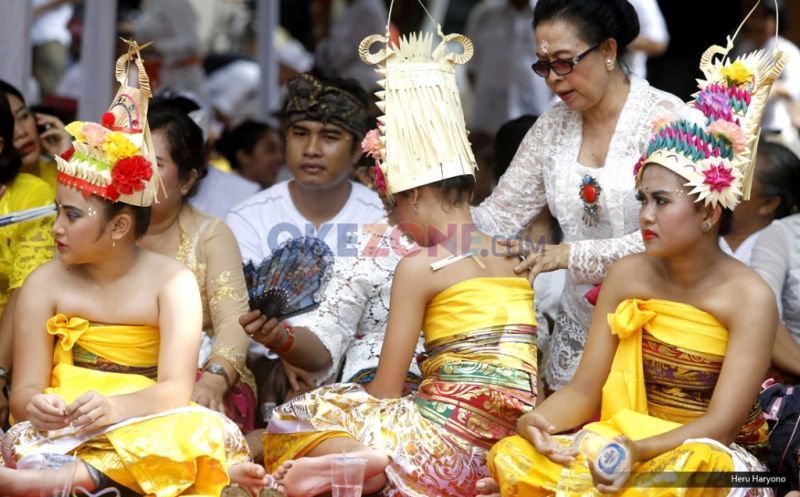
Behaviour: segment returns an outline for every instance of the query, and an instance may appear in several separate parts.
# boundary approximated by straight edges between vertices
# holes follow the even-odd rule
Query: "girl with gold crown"
[[[571,381],[519,420],[518,435],[493,446],[488,463],[503,496],[582,495],[769,495],[769,488],[748,489],[747,481],[731,478],[731,472],[766,470],[752,455],[766,448],[767,428],[755,398],[769,363],[777,324],[776,303],[764,281],[748,267],[722,251],[717,239],[729,229],[733,208],[749,194],[761,113],[771,85],[783,67],[782,54],[757,52],[731,62],[726,57],[732,45],[708,48],[700,65],[706,77],[692,103],[677,114],[656,121],[648,149],[634,169],[640,210],[638,215],[646,252],[623,258],[612,267],[602,286],[581,363]],[[578,436],[557,435],[583,427]],[[600,412],[600,421],[584,425]]]
[[[66,127],[74,137],[73,148],[58,158],[57,217],[52,229],[59,258],[40,267],[30,275],[20,294],[15,315],[15,372],[10,408],[16,423],[2,440],[1,494],[20,497],[81,487],[91,492],[112,486],[127,489],[136,494],[166,497],[188,494],[217,497],[231,476],[254,490],[264,486],[264,472],[247,460],[247,446],[237,427],[224,416],[189,403],[194,382],[202,315],[197,283],[188,268],[170,258],[138,248],[135,241],[148,229],[151,203],[160,184],[147,123],[148,82],[134,43],[130,52],[118,61],[117,78],[122,85],[109,112],[104,113],[102,123],[76,122]],[[127,63],[134,54],[139,71],[139,89],[127,86]],[[61,465],[60,470],[32,471]],[[76,464],[63,455],[78,456]]]
[[[432,35],[412,36],[373,54],[368,49],[373,42],[387,42],[381,35],[367,38],[361,44],[362,59],[378,64],[384,90],[379,93],[382,125],[365,139],[364,145],[378,161],[374,170],[377,187],[393,204],[400,227],[423,248],[400,260],[393,278],[388,325],[375,378],[366,386],[342,383],[309,392],[276,409],[263,440],[265,466],[274,472],[290,497],[311,496],[331,492],[331,460],[343,453],[366,459],[363,492],[395,496],[474,496],[476,482],[487,474],[484,455],[495,442],[512,432],[516,418],[534,406],[536,378],[536,325],[531,304],[533,293],[526,279],[515,275],[513,262],[495,251],[490,237],[476,230],[468,207],[474,182],[475,161],[468,143],[455,80],[455,65],[467,61],[472,53],[471,41],[460,35],[446,36],[434,50]],[[401,396],[421,329],[424,335],[426,351],[420,367],[423,377],[417,393]],[[462,55],[447,51],[447,41],[462,44]]]

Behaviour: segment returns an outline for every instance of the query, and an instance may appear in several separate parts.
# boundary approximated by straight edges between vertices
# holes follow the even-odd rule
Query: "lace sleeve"
[[[377,290],[369,281],[369,276],[378,270],[374,266],[375,258],[358,256],[360,257],[340,257],[335,260],[331,278],[325,291],[325,297],[319,307],[299,320],[299,324],[307,327],[314,333],[331,355],[331,365],[327,370],[319,372],[317,376],[318,382],[321,383],[335,375],[357,335],[362,318],[367,311],[367,307]]]
[[[644,247],[641,234],[638,230],[627,235],[617,238],[597,240],[586,240],[569,242],[570,252],[568,266],[571,271],[576,283],[583,284],[596,284],[601,282],[608,270],[614,262],[627,255],[644,251]]]
[[[546,113],[534,125],[522,141],[508,169],[502,176],[497,186],[489,197],[479,206],[471,209],[475,221],[482,231],[492,235],[503,236],[515,235],[538,214],[547,201],[546,197],[542,163],[544,140],[544,130],[553,123]]]
[[[205,259],[206,271],[206,292],[214,339],[211,355],[222,357],[231,362],[243,381],[252,380],[252,376],[245,364],[245,359],[250,340],[239,324],[238,318],[249,311],[241,258],[235,238],[229,228],[220,220],[214,219],[202,235],[199,250]]]
[[[9,277],[9,291],[21,287],[29,274],[38,267],[53,258],[55,245],[52,235],[53,215],[38,219],[21,223],[17,225],[15,236],[14,259],[13,268]],[[46,205],[53,202],[53,194],[48,185],[38,180],[36,184],[28,185],[22,190],[18,192],[25,204],[13,207],[16,211]]]

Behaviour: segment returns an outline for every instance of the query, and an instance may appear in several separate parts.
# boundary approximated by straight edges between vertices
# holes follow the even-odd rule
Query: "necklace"
[[[579,196],[583,204],[584,213],[582,219],[587,226],[591,226],[599,221],[599,206],[597,205],[602,189],[596,179],[589,175],[584,175],[581,182],[579,192]]]

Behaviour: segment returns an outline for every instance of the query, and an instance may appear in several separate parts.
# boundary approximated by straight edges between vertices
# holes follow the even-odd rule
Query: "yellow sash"
[[[620,303],[615,312],[607,315],[612,334],[618,335],[620,340],[608,378],[603,388],[601,420],[608,421],[615,417],[619,425],[630,426],[632,418],[637,418],[636,414],[648,414],[642,355],[642,332],[646,331],[659,341],[678,347],[709,354],[724,356],[728,339],[728,330],[711,315],[693,306],[664,300],[653,299],[647,300],[628,299]],[[665,424],[654,431],[662,432],[678,425],[662,420]],[[647,432],[634,437],[651,436],[651,429]]]
[[[63,314],[57,314],[48,320],[47,327],[48,333],[59,338],[54,350],[53,362],[54,366],[51,376],[50,386],[45,393],[58,393],[69,403],[89,389],[94,390],[104,395],[121,395],[141,390],[154,384],[153,380],[139,374],[108,372],[73,366],[72,348],[78,343],[83,349],[117,364],[134,367],[145,367],[158,365],[160,337],[158,328],[147,326],[131,326],[113,325],[93,326],[85,319],[74,317],[68,318]]]

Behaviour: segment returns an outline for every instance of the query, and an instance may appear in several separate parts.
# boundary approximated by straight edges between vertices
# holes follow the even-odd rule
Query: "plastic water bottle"
[[[594,465],[596,472],[602,476],[611,480],[615,480],[620,473],[630,470],[631,455],[629,449],[624,445],[620,443],[606,438],[596,433],[586,430],[581,430],[575,437],[572,446],[585,455],[588,460],[591,460]]]

